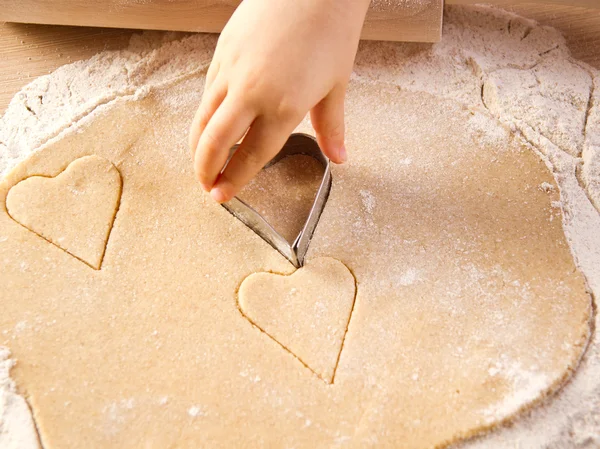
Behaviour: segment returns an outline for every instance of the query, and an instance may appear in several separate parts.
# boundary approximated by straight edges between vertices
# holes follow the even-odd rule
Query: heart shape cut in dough
[[[278,162],[260,171],[237,196],[256,211],[284,238],[289,242],[293,242],[302,230],[312,209],[317,191],[322,181],[323,173],[323,165],[312,156],[298,154],[284,158]]]
[[[77,159],[68,165],[66,169],[55,177],[33,176],[26,179],[13,186],[8,193],[6,203],[9,215],[20,224],[95,269],[100,269],[109,236],[120,201],[122,182],[120,174],[112,163],[103,158],[93,155]]]
[[[289,276],[262,272],[250,275],[241,284],[238,298],[240,310],[248,320],[294,356],[321,379],[328,383],[333,383],[343,344],[354,307],[356,292],[356,282],[354,276],[344,264],[336,259],[328,258],[319,258],[309,262]]]

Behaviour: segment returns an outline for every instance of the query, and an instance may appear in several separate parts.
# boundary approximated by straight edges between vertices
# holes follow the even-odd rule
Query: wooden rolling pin
[[[205,32],[220,32],[241,0],[40,0],[0,0],[0,21],[89,26]],[[362,38],[374,40],[432,42],[439,41],[441,37],[444,0],[372,0],[363,29]],[[527,0],[531,3],[548,3],[587,7],[600,7],[600,0]],[[447,0],[447,3],[460,4],[482,3],[482,0]],[[487,0],[494,4],[514,4],[516,0]]]

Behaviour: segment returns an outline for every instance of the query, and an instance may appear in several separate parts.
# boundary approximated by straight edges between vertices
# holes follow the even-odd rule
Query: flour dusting
[[[0,346],[0,448],[5,449],[40,449],[37,433],[31,415],[30,410],[24,398],[18,394],[15,383],[9,377],[10,371],[16,362],[10,358],[10,353],[8,349]]]
[[[505,363],[506,361],[501,362],[489,369],[490,375],[495,376],[501,374],[510,382],[513,389],[512,393],[504,397],[502,401],[484,410],[483,415],[488,422],[492,422],[504,416],[517,412],[522,405],[524,400],[528,401],[532,401],[539,397],[547,387],[549,379],[548,374],[537,372],[536,370],[523,368],[519,362]]]
[[[425,92],[458,102],[471,113],[468,127],[476,144],[502,142],[509,133],[520,135],[545,162],[554,175],[560,190],[561,202],[553,205],[562,210],[564,227],[575,261],[587,279],[590,292],[598,298],[600,290],[600,72],[571,58],[564,39],[556,30],[505,12],[485,7],[447,7],[444,20],[444,38],[435,45],[380,42],[363,42],[360,46],[352,79],[414,92]],[[214,36],[165,33],[143,33],[134,37],[127,50],[102,53],[89,60],[63,66],[52,74],[37,79],[14,97],[0,123],[0,177],[51,138],[77,129],[77,123],[96,109],[123,97],[134,100],[147,94],[152,88],[192,76],[207,69],[216,41]],[[600,341],[593,335],[578,370],[558,394],[516,420],[513,425],[459,446],[466,448],[583,448],[600,447]],[[37,435],[25,400],[17,394],[8,372],[14,363],[9,358],[8,350],[0,348],[0,448],[38,448]],[[522,409],[523,404],[545,399],[539,395],[548,388],[547,378],[530,367],[503,361],[490,367],[489,375],[506,379],[511,390],[499,403],[480,412],[483,420],[491,420]],[[377,199],[369,190],[362,190],[359,199],[367,216],[378,206]],[[397,283],[407,286],[419,281],[417,269],[409,268],[401,273]],[[205,413],[198,405],[186,410],[192,419]],[[427,1],[408,2],[417,10]],[[538,187],[545,192],[554,187],[546,183]],[[391,116],[386,126],[394,127],[397,119]],[[500,121],[504,126],[491,125],[490,117]],[[409,158],[402,163],[410,170],[412,162]],[[174,109],[184,99],[173,99]],[[128,402],[118,407],[128,411]],[[595,329],[600,325],[595,315]]]

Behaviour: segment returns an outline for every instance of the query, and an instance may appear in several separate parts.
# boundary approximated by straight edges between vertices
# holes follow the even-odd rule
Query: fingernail
[[[342,162],[346,162],[347,160],[347,152],[345,146],[342,146],[339,151],[339,158],[341,161]]]
[[[206,192],[210,192],[212,187],[207,184],[201,182],[201,186],[204,191]]]
[[[210,194],[214,201],[219,202],[217,203],[222,203],[226,201],[226,197],[222,190],[218,188],[212,188],[214,189],[210,190]]]

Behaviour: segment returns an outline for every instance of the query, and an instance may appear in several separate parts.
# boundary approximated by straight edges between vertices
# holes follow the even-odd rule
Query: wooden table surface
[[[0,23],[0,115],[4,112],[10,100],[19,89],[38,76],[49,73],[64,64],[89,57],[103,50],[125,48],[132,34],[137,31],[127,30],[39,25]],[[504,8],[549,25],[554,26],[562,31],[574,56],[600,69],[600,9],[593,10],[582,8],[533,4],[524,4]]]

